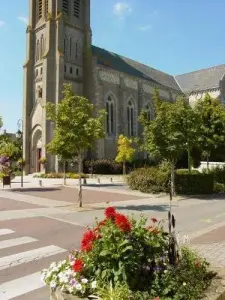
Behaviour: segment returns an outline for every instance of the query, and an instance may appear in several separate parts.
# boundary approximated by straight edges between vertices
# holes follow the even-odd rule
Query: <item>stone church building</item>
[[[105,126],[106,132],[105,139],[98,142],[96,148],[92,154],[92,158],[115,157],[116,153],[116,143],[118,135],[122,133],[129,136],[137,136],[141,134],[141,130],[137,121],[138,116],[144,107],[148,112],[149,118],[154,118],[152,98],[154,87],[158,88],[162,99],[166,101],[174,101],[179,95],[184,94],[188,97],[190,104],[202,98],[207,91],[214,97],[220,97],[221,101],[225,101],[225,64],[185,74],[174,76],[152,68],[133,60],[92,45],[92,35],[90,23],[90,0],[29,0],[29,24],[27,28],[27,56],[24,68],[24,91],[23,114],[24,150],[24,158],[26,162],[26,173],[41,172],[41,167],[39,161],[40,157],[47,157],[46,171],[58,171],[58,163],[55,157],[46,153],[45,146],[52,138],[53,132],[53,126],[51,122],[47,121],[44,106],[47,100],[58,103],[62,97],[63,82],[68,82],[72,84],[74,92],[91,100],[97,109],[105,108],[108,114]]]

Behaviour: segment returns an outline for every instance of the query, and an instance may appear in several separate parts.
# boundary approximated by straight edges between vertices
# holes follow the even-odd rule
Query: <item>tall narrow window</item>
[[[40,57],[41,59],[44,54],[44,38],[42,34],[40,42]]]
[[[147,119],[148,121],[152,120],[152,111],[150,103],[149,105],[148,103],[145,109],[147,114]]]
[[[79,42],[77,40],[76,44],[76,48],[75,53],[76,59],[78,57],[78,53],[79,43],[78,45]]]
[[[73,11],[73,15],[78,18],[80,17],[80,0],[74,0],[73,4],[74,2]]]
[[[67,0],[63,0],[62,5],[62,11],[66,14],[68,15],[69,13],[69,1]]]
[[[112,134],[114,133],[114,107],[113,100],[111,96],[110,95],[107,99],[106,105],[107,117],[107,134],[111,135]]]
[[[49,8],[49,0],[45,0],[45,16],[47,17],[48,16]]]
[[[40,51],[40,46],[39,39],[36,44],[36,63],[39,59]]]
[[[127,115],[128,131],[128,136],[134,136],[134,109],[133,105],[131,101],[128,102],[127,111]]]
[[[64,41],[64,54],[67,59],[68,56],[68,40],[67,36],[65,36]]]
[[[43,5],[42,0],[39,0],[38,3],[38,19],[41,19],[42,17],[42,3]]]
[[[70,46],[69,44],[70,50],[69,48],[70,54],[70,60],[72,56],[72,38],[70,36]]]

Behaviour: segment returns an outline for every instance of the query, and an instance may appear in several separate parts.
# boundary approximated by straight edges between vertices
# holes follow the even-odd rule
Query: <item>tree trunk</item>
[[[66,160],[63,160],[63,177],[64,185],[66,185]]]
[[[189,148],[187,148],[188,154],[188,165],[189,175],[191,172],[191,165],[192,167],[191,154],[189,142],[187,147]]]
[[[209,157],[207,155],[207,171],[209,171]]]
[[[126,162],[123,162],[123,175],[126,175]]]
[[[171,197],[175,195],[175,165],[173,160],[171,163]]]
[[[78,199],[79,208],[80,207],[82,207],[82,184],[81,180],[82,164],[82,156],[80,153],[78,156],[78,167],[79,183]]]

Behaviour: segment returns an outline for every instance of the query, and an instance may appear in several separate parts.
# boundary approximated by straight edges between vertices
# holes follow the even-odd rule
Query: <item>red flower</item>
[[[160,300],[160,298],[158,296],[153,299],[155,300]]]
[[[76,260],[73,265],[73,270],[76,272],[81,272],[83,270],[84,264],[82,260],[80,259],[76,259]]]
[[[131,225],[127,217],[121,214],[117,213],[115,215],[115,223],[119,229],[121,229],[123,231],[127,232],[131,231]]]
[[[107,220],[104,220],[98,223],[100,224],[98,226],[100,227],[105,225],[106,221]]]
[[[96,235],[95,235],[94,231],[88,230],[89,231],[85,232],[83,238],[81,242],[81,249],[84,251],[90,251],[92,248],[92,244],[95,239],[96,239]]]
[[[114,207],[109,207],[105,209],[105,215],[107,219],[114,219],[116,212],[116,211]]]
[[[155,218],[151,218],[151,220],[153,223],[157,223],[159,221]]]

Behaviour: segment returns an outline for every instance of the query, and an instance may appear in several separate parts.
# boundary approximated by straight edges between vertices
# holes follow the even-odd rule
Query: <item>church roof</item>
[[[138,62],[125,57],[95,46],[92,46],[92,50],[93,56],[97,56],[97,63],[106,67],[116,70],[120,72],[126,73],[132,76],[147,80],[167,87],[176,90],[181,91],[174,77],[166,73],[160,71]]]
[[[218,88],[219,86],[220,81],[225,73],[225,64],[224,64],[216,66],[205,69],[203,69],[188,73],[175,76],[175,77],[181,88],[184,93],[187,93],[200,91],[209,89]]]

